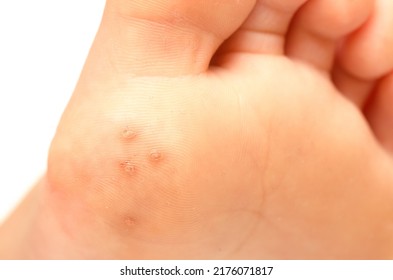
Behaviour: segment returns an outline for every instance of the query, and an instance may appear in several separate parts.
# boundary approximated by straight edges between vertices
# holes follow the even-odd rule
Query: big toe
[[[211,58],[216,50],[245,20],[255,4],[254,0],[233,0],[217,1],[199,0],[191,1],[169,0],[138,0],[134,1],[124,0],[107,0],[102,23],[90,55],[95,69],[111,68],[117,72],[125,72],[129,74],[148,76],[174,76],[200,73],[208,69]]]

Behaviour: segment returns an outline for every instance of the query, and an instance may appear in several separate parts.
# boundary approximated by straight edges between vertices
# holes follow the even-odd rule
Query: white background
[[[172,261],[158,260],[154,261],[6,261],[0,262],[0,275],[1,279],[13,280],[28,279],[59,280],[80,279],[111,280],[121,279],[125,280],[132,279],[142,279],[146,280],[161,279],[188,279],[240,280],[289,280],[320,280],[345,279],[368,280],[389,280],[393,279],[393,261],[268,261],[270,260],[262,261],[251,260],[243,261],[212,261],[194,260],[190,261],[176,260]],[[132,269],[144,268],[147,269],[172,269],[177,266],[182,274],[187,269],[204,269],[203,276],[135,276],[131,275],[125,276],[121,276],[120,270],[126,267]],[[268,276],[256,275],[232,275],[232,271],[237,272],[239,267],[273,267],[272,274]],[[214,274],[217,268],[223,267],[224,276]],[[234,268],[228,276],[226,267]]]
[[[0,223],[19,202],[45,170],[48,149],[60,117],[70,97],[99,24],[105,2],[104,0],[0,0]]]

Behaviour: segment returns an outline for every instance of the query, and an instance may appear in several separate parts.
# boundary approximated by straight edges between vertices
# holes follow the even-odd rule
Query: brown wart
[[[158,161],[162,160],[163,156],[161,152],[160,151],[156,149],[152,149],[149,154],[149,159],[153,162],[160,162]]]
[[[134,218],[130,217],[126,217],[124,220],[125,225],[128,227],[132,227],[136,225],[136,220]]]
[[[137,222],[135,218],[131,216],[127,215],[128,216],[123,217],[121,221],[120,219],[120,223],[119,225],[122,230],[126,234],[128,235],[129,234],[134,230],[137,224]]]
[[[136,137],[136,133],[135,130],[134,130],[129,126],[128,126],[122,131],[122,135],[124,139],[126,139],[130,140],[135,138]]]
[[[135,165],[130,161],[125,161],[120,164],[120,165],[123,170],[128,174],[130,175],[134,175],[136,173],[137,169]]]

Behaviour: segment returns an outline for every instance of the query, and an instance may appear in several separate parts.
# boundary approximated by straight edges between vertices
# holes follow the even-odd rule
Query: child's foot
[[[62,119],[50,151],[47,175],[4,226],[0,234],[1,258],[204,258],[208,259],[245,258],[393,258],[393,163],[388,151],[393,152],[393,93],[393,39],[390,31],[393,26],[392,2],[388,0],[331,1],[327,0],[256,1],[252,0],[189,1],[173,0],[108,0],[103,21],[72,99]]]

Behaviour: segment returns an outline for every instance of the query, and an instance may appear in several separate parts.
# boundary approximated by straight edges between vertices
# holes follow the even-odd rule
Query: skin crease
[[[241,26],[248,14],[262,2],[245,1],[235,9],[229,4],[222,5],[228,12],[228,18],[236,14],[236,21],[215,32],[207,32],[215,24],[215,17],[203,19],[197,29],[192,23],[199,15],[198,8],[183,7],[179,0],[155,10],[151,6],[154,1],[132,7],[133,15],[128,15],[130,1],[108,1],[104,19],[73,96],[65,111],[50,149],[47,174],[0,231],[0,248],[5,248],[5,258],[156,259],[393,259],[393,162],[391,156],[378,140],[362,110],[344,96],[317,63],[293,47],[292,57],[280,56],[286,49],[277,39],[266,50],[275,45],[274,55],[254,52],[237,43],[238,38],[248,38]],[[6,245],[5,241],[18,220],[22,223],[15,238],[19,241],[17,245]],[[289,22],[292,17],[283,7],[275,7],[283,22]],[[188,17],[166,17],[166,12],[177,8]],[[126,42],[149,42],[152,48],[143,48],[143,43],[133,43],[132,54]],[[368,19],[365,15],[356,20],[357,26]],[[258,21],[256,17],[249,16],[250,25]],[[144,23],[146,14],[155,19]],[[221,44],[238,27],[237,33]],[[292,1],[300,6],[307,1]],[[132,22],[137,28],[126,29]]]

